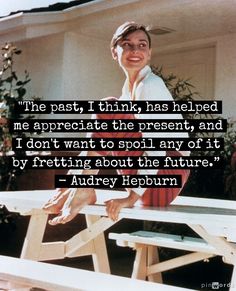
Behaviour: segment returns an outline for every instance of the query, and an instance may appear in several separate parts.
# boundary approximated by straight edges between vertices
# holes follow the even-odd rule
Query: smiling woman
[[[111,51],[113,59],[117,62],[124,72],[126,76],[126,80],[122,90],[122,94],[120,98],[110,97],[110,100],[133,101],[173,101],[172,97],[161,78],[153,74],[148,64],[151,58],[151,39],[145,26],[132,22],[126,22],[117,29],[111,40]],[[172,188],[163,188],[155,187],[154,183],[152,188],[147,188],[146,180],[142,187],[138,184],[126,185],[122,184],[129,194],[128,198],[112,199],[106,202],[108,215],[112,220],[117,220],[120,210],[124,207],[132,207],[139,198],[144,205],[155,206],[168,206],[172,201],[180,192],[182,188],[179,184]],[[76,214],[74,209],[82,209],[79,201],[82,194],[87,205],[95,195],[95,192],[77,189],[76,191],[72,189],[70,190],[61,189],[61,193],[45,205],[45,210],[54,211],[58,204],[62,206],[62,213],[52,220],[51,224],[65,223],[74,218]],[[120,177],[127,177],[134,174],[137,181],[143,176],[152,175],[154,179],[159,177],[156,175],[179,175],[182,179],[182,186],[184,186],[189,174],[188,170],[143,169],[145,168],[136,169],[131,167],[126,170],[119,171]],[[188,155],[188,152],[166,153],[167,149],[159,150],[154,149],[148,150],[137,149],[123,150],[120,147],[119,150],[106,151],[108,150],[90,152],[91,156],[98,155],[106,156],[110,154],[115,157],[130,156],[151,156],[172,155],[177,156]],[[189,134],[182,132],[161,132],[157,128],[153,128],[149,132],[142,130],[135,132],[128,131],[122,132],[120,138],[132,138],[134,133],[136,138],[186,138]],[[180,119],[180,124],[183,120],[181,114],[159,114],[155,112],[151,112],[147,114],[139,112],[128,114],[120,114],[120,122],[124,119],[139,120],[148,119],[144,124],[153,124],[153,119]],[[89,137],[96,138],[118,138],[118,127],[117,131],[107,132],[100,130],[93,132]],[[93,120],[111,119],[111,123],[116,122],[115,115],[108,117],[106,113],[91,116]],[[97,171],[88,170],[84,170],[81,175],[86,175],[97,174]],[[72,170],[68,173],[74,174]],[[71,196],[73,192],[73,199]]]
[[[150,61],[151,55],[151,39],[144,26],[142,25],[130,25],[130,23],[126,23],[119,28],[113,36],[111,43],[111,50],[113,58],[117,61],[123,70],[129,74],[130,87],[132,87],[136,79],[138,72]]]

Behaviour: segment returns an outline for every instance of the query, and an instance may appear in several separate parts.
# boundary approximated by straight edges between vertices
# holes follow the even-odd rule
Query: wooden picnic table
[[[44,261],[69,257],[81,256],[90,254],[93,258],[94,268],[96,272],[110,273],[110,269],[104,236],[104,231],[116,223],[107,217],[105,207],[103,203],[107,199],[127,196],[125,191],[96,190],[98,199],[96,205],[85,206],[81,212],[86,215],[87,227],[71,238],[67,241],[49,242],[42,242],[47,224],[48,216],[42,209],[42,206],[57,190],[42,190],[38,191],[18,191],[0,192],[0,203],[5,205],[9,211],[20,213],[22,215],[30,215],[30,220],[21,255],[21,259],[28,259],[38,261]],[[170,206],[165,208],[143,207],[137,205],[132,208],[126,208],[122,209],[119,216],[119,220],[124,218],[151,221],[178,223],[183,223],[187,225],[192,229],[207,243],[207,247],[204,252],[202,247],[194,245],[194,253],[188,259],[189,262],[199,261],[214,255],[218,255],[222,256],[225,262],[234,265],[230,291],[236,291],[236,273],[235,269],[236,261],[236,202],[213,199],[205,199],[190,197],[179,197],[174,200]],[[138,270],[136,267],[136,278],[139,278],[143,260],[143,255],[140,253]],[[185,264],[180,259],[177,263],[173,261],[173,267]],[[153,271],[161,272],[166,268],[152,267]],[[188,250],[190,242],[182,245],[181,249],[188,245]],[[145,240],[138,244],[145,245]]]

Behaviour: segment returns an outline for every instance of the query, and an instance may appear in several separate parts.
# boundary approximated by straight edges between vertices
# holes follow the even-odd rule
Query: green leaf
[[[26,89],[22,87],[21,87],[17,89],[16,90],[18,94],[18,98],[22,98],[26,93]]]
[[[12,75],[14,79],[15,80],[16,80],[17,82],[18,78],[15,71],[14,72],[13,70]]]

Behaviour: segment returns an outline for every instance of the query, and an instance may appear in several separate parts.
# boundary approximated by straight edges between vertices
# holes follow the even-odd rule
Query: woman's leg
[[[59,214],[58,216],[51,220],[51,225],[55,225],[59,223],[65,223],[73,219],[84,206],[90,204],[94,204],[96,201],[96,195],[94,189],[88,188],[62,188],[58,189],[58,193],[51,199],[45,204],[43,208],[46,212],[51,213]],[[69,171],[69,175],[70,174],[97,175],[98,169],[90,170],[74,171]],[[88,157],[97,156],[101,156],[96,152],[88,152],[87,155]]]
[[[188,179],[190,172],[190,170],[186,169],[162,169],[158,171],[158,175],[180,175],[182,180],[182,186],[179,188],[147,188],[141,199],[144,206],[166,207],[167,206],[179,195],[184,186]],[[167,155],[172,156],[181,156],[180,152],[175,151],[177,152],[167,152]]]

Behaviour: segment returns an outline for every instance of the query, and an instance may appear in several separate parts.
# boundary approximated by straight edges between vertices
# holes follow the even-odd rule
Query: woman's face
[[[148,38],[144,31],[140,30],[135,31],[129,34],[118,42],[116,47],[112,51],[112,55],[114,59],[118,61],[119,65],[127,72],[136,71],[140,71],[143,67],[147,65],[151,57],[151,50],[149,47],[149,43]]]

